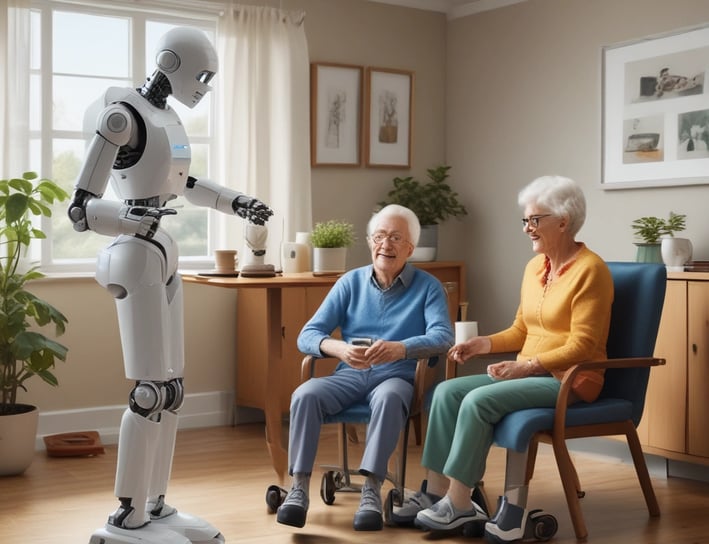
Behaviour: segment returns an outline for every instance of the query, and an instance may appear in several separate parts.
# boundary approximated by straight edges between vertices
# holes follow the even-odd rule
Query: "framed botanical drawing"
[[[602,187],[608,189],[703,184],[709,183],[709,88],[707,78],[709,63],[709,26],[703,26],[629,43],[606,47],[603,51],[603,104]]]
[[[311,119],[311,166],[359,166],[361,162],[361,123],[363,76],[363,67],[343,64],[327,63],[312,63],[310,67],[311,89],[310,115]]]
[[[413,106],[414,73],[410,71],[380,68],[367,68],[366,76],[365,127],[364,132],[365,162],[368,167],[386,167],[409,168],[411,164],[411,157]]]

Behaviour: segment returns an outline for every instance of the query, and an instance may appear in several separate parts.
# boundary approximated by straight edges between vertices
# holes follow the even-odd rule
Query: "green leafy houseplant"
[[[634,220],[631,225],[636,237],[646,244],[659,244],[661,237],[666,235],[673,236],[675,232],[683,231],[686,227],[686,215],[670,212],[669,216],[667,220],[652,216],[642,217]]]
[[[24,271],[20,266],[32,240],[47,238],[43,232],[33,226],[32,216],[52,216],[50,207],[54,202],[66,200],[69,195],[51,180],[41,179],[33,172],[25,172],[18,178],[0,180],[0,415],[20,413],[27,408],[17,403],[18,388],[27,391],[24,382],[35,375],[54,387],[59,384],[52,371],[57,359],[65,361],[67,348],[32,328],[54,324],[56,337],[64,333],[67,318],[49,303],[37,297],[25,288],[29,281],[43,277],[36,266]]]
[[[430,181],[423,183],[415,179],[411,176],[403,178],[397,177],[393,179],[394,188],[387,195],[387,199],[378,203],[379,206],[383,207],[389,204],[398,204],[413,210],[422,226],[438,224],[448,218],[467,215],[467,209],[458,201],[458,195],[445,180],[449,177],[450,166],[441,165],[427,170],[427,176]]]
[[[348,222],[333,220],[329,220],[325,222],[316,223],[311,235],[311,243],[314,248],[338,248],[351,246],[355,240],[355,236],[354,225]]]

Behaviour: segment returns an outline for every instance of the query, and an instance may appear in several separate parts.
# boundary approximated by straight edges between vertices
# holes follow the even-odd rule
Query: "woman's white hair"
[[[566,217],[568,221],[568,231],[574,237],[584,224],[586,216],[586,200],[583,192],[575,181],[566,177],[554,175],[538,177],[518,193],[518,204],[523,210],[530,205],[534,205],[549,213],[559,217]]]
[[[373,215],[370,219],[367,226],[367,235],[370,236],[377,228],[379,223],[383,218],[392,217],[402,217],[407,223],[410,238],[410,242],[416,247],[418,243],[420,235],[420,223],[414,212],[409,208],[396,204],[389,204]]]

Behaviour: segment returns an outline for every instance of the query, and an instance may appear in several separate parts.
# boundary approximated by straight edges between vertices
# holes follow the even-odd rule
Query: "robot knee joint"
[[[132,411],[145,418],[149,418],[163,410],[165,402],[165,396],[162,384],[146,381],[139,381],[131,391],[129,399],[129,406]]]

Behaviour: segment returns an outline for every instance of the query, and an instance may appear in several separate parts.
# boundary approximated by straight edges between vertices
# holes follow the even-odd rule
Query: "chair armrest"
[[[636,357],[634,358],[625,358],[598,360],[581,362],[569,368],[564,375],[556,402],[555,410],[554,429],[564,429],[566,425],[566,415],[570,397],[572,393],[571,384],[580,371],[620,368],[628,368],[649,367],[663,365],[666,363],[665,359],[652,357]]]
[[[301,364],[301,372],[300,377],[302,383],[316,376],[316,367],[318,362],[330,362],[333,367],[339,362],[335,357],[317,357],[310,355],[305,355]]]

